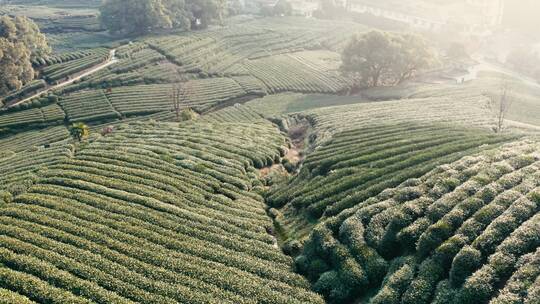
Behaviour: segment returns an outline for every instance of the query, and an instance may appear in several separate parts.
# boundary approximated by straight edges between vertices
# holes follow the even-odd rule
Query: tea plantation
[[[356,90],[354,79],[340,72],[342,50],[352,36],[369,29],[351,21],[293,17],[235,16],[203,30],[183,31],[171,29],[124,39],[104,32],[97,19],[99,1],[14,0],[0,6],[0,15],[27,15],[38,23],[55,51],[32,61],[37,78],[3,97],[0,124],[0,303],[202,303],[489,304],[540,304],[540,108],[538,87],[509,77],[514,102],[501,130],[496,129],[497,118],[490,100],[498,94],[500,74],[485,73],[465,84],[409,82],[394,86]]]
[[[496,150],[472,155],[455,162],[437,168],[419,178],[410,178],[395,188],[389,187],[380,193],[369,197],[361,197],[362,187],[348,200],[350,208],[338,214],[330,208],[325,220],[313,230],[296,260],[297,268],[314,282],[314,289],[326,295],[328,301],[339,303],[348,298],[364,295],[370,286],[380,286],[367,303],[538,303],[538,270],[536,257],[539,243],[538,206],[540,202],[538,167],[540,163],[538,143],[528,141],[518,141]]]
[[[314,96],[311,103],[308,96],[278,95],[249,103],[250,108],[266,116],[279,115],[297,103],[304,104],[304,110],[283,115],[275,121],[290,134],[299,122],[308,122],[310,128],[306,133],[307,154],[295,176],[270,188],[265,197],[281,235],[284,250],[295,257],[295,268],[312,282],[314,290],[323,295],[329,303],[346,303],[361,299],[361,303],[533,303],[538,301],[535,282],[538,276],[534,255],[539,245],[535,217],[537,212],[540,154],[537,139],[521,139],[528,134],[512,132],[501,135],[490,131],[491,119],[483,99],[462,98],[449,100],[445,97],[373,102],[358,98],[358,104],[349,104],[351,98],[327,98],[330,104],[344,103],[338,106],[324,106],[322,96]]]
[[[42,156],[43,162],[36,156],[26,159],[37,166],[46,165],[28,191],[17,196],[0,211],[2,286],[34,301],[56,303],[122,302],[163,303],[183,302],[190,303],[289,303],[322,302],[320,297],[309,291],[308,281],[290,271],[292,260],[275,247],[275,240],[266,232],[273,225],[265,213],[262,198],[251,190],[256,182],[254,167],[269,165],[279,156],[285,140],[274,126],[260,119],[250,124],[209,122],[189,123],[181,126],[165,123],[132,123],[119,126],[114,135],[101,138],[79,150],[54,160],[53,150]],[[14,167],[24,170],[25,163],[6,160],[10,165],[0,164],[4,170]]]

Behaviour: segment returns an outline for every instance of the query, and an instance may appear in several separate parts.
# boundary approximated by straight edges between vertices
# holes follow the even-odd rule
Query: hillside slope
[[[305,245],[302,255],[296,258],[296,266],[313,281],[315,290],[324,294],[331,303],[341,303],[347,298],[373,295],[368,303],[455,303],[536,303],[540,301],[538,290],[538,249],[540,245],[540,208],[540,147],[537,142],[524,140],[505,145],[501,148],[466,157],[452,164],[441,166],[418,179],[410,179],[395,188],[388,188],[379,194],[358,202],[354,207],[328,219],[314,229]],[[368,290],[377,291],[368,294]]]
[[[536,265],[534,252],[539,245],[535,216],[537,212],[540,160],[537,139],[523,139],[524,134],[509,132],[497,134],[489,130],[493,120],[483,104],[484,99],[446,99],[442,97],[379,102],[367,102],[350,105],[314,108],[273,119],[284,129],[294,133],[301,124],[309,123],[305,141],[307,155],[301,164],[298,173],[285,182],[274,185],[266,195],[266,201],[270,205],[286,251],[294,256],[296,269],[312,282],[314,290],[322,294],[328,303],[382,303],[386,304],[449,303],[521,303],[530,296],[529,303],[535,303],[536,272],[529,273]],[[247,105],[256,111],[275,113],[271,104],[251,102]],[[522,301],[509,301],[504,297],[517,295]],[[524,204],[509,208],[514,200]],[[487,235],[479,237],[485,228]],[[520,217],[512,223],[512,217]],[[519,282],[523,276],[527,281]]]
[[[322,303],[321,298],[310,291],[308,282],[291,270],[292,259],[279,251],[271,234],[272,223],[266,212],[261,196],[249,190],[258,184],[254,168],[268,165],[279,157],[286,140],[272,124],[259,120],[249,123],[195,122],[182,125],[152,122],[123,124],[113,134],[99,139],[77,150],[74,155],[37,173],[36,183],[25,193],[15,196],[14,201],[0,208],[0,279],[3,293],[21,302],[25,299],[41,303],[290,303]]]

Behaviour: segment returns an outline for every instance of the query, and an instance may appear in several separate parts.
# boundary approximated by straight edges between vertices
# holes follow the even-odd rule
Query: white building
[[[374,0],[347,0],[346,7],[350,12],[365,13],[395,21],[403,22],[412,28],[436,32],[450,26],[457,27],[460,31],[472,34],[483,34],[488,30],[500,25],[502,21],[504,10],[504,0],[456,0],[441,4],[436,4],[429,0],[386,0],[382,1]]]
[[[446,24],[445,20],[436,14],[436,12],[432,15],[422,15],[417,11],[404,9],[406,8],[401,5],[396,6],[390,5],[382,5],[373,1],[351,0],[347,2],[347,9],[352,12],[372,14],[371,15],[405,23],[412,27],[427,30],[438,31]]]

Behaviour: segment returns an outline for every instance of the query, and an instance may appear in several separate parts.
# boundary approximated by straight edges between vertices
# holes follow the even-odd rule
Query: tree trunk
[[[373,82],[372,86],[374,87],[378,87],[380,78],[380,76],[382,68],[379,69],[374,73],[373,78]]]

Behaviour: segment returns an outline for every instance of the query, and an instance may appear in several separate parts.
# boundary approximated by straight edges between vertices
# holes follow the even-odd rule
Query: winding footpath
[[[516,128],[533,130],[540,131],[540,126],[532,124],[525,123],[512,120],[505,119],[505,121],[510,127],[514,127]]]
[[[108,59],[104,62],[89,69],[84,71],[76,76],[65,81],[55,85],[49,86],[38,92],[30,96],[18,101],[6,105],[6,108],[12,107],[30,100],[40,96],[45,93],[47,93],[56,89],[69,85],[82,78],[88,76],[97,72],[119,61],[115,56],[116,48],[110,51]]]

